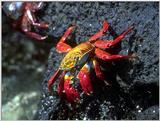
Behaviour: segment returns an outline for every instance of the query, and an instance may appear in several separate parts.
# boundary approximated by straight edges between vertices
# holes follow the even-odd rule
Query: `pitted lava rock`
[[[53,86],[53,95],[50,94],[47,88],[47,82],[49,78],[59,66],[60,62],[64,55],[56,53],[55,47],[52,48],[48,59],[48,64],[42,85],[42,96],[38,112],[38,119],[42,120],[56,119],[54,120],[67,119],[85,119],[131,119],[159,119],[158,112],[157,114],[159,103],[158,97],[159,95],[159,86],[158,82],[159,72],[158,73],[159,65],[159,58],[158,49],[159,45],[158,40],[159,27],[158,20],[158,2],[87,2],[47,2],[44,11],[44,15],[42,19],[51,24],[48,34],[56,38],[60,38],[66,29],[71,25],[77,25],[77,28],[69,40],[72,41],[70,46],[74,46],[73,42],[78,44],[79,43],[86,40],[100,29],[104,20],[108,21],[111,27],[102,39],[112,39],[114,38],[129,26],[134,25],[135,27],[134,31],[125,37],[120,46],[113,48],[113,50],[120,49],[120,54],[127,54],[131,52],[138,54],[139,59],[132,61],[121,61],[110,63],[102,62],[106,78],[111,83],[110,87],[106,86],[105,83],[97,79],[94,75],[94,71],[90,72],[93,74],[92,81],[94,88],[94,94],[90,96],[83,94],[78,82],[76,86],[81,93],[81,104],[76,105],[74,112],[71,106],[64,100],[60,100],[56,90],[58,79]],[[58,40],[54,39],[53,41],[57,42]],[[151,109],[155,107],[157,109]],[[149,114],[149,116],[145,115]]]

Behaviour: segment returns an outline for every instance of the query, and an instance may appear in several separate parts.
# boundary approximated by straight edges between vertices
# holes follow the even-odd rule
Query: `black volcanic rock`
[[[159,68],[159,57],[158,50],[159,46],[158,35],[159,31],[158,10],[158,2],[47,2],[44,12],[43,20],[51,24],[48,34],[54,37],[53,41],[57,43],[59,38],[63,35],[64,31],[71,25],[76,24],[77,28],[69,40],[72,47],[73,46],[86,40],[100,29],[104,20],[107,20],[111,26],[109,31],[101,39],[112,39],[114,38],[129,26],[134,25],[134,31],[125,37],[120,46],[114,47],[113,50],[121,49],[120,54],[136,53],[140,59],[133,61],[120,61],[112,63],[102,63],[108,67],[104,69],[104,73],[112,85],[111,87],[106,86],[95,77],[94,71],[92,71],[93,77],[96,81],[92,81],[94,88],[94,94],[90,96],[87,96],[81,93],[82,103],[77,107],[75,111],[71,111],[71,106],[65,101],[60,99],[57,93],[56,88],[58,80],[55,83],[53,88],[54,95],[52,97],[47,88],[47,82],[51,75],[54,74],[56,69],[58,69],[60,62],[64,55],[65,54],[59,54],[55,51],[55,47],[52,48],[48,59],[48,64],[42,85],[42,97],[39,106],[38,115],[38,119],[42,120],[56,119],[54,120],[67,119],[107,119],[158,119],[157,113],[159,104],[158,95],[159,97],[159,78],[158,80],[159,74],[158,70]],[[156,113],[149,113],[154,110],[152,109],[155,108]],[[76,87],[80,90],[80,86]],[[143,112],[140,115],[139,112]]]

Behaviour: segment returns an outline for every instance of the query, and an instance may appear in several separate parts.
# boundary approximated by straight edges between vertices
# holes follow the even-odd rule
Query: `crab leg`
[[[64,78],[64,88],[67,100],[68,100],[68,102],[72,103],[78,101],[80,98],[80,96],[77,90],[72,87],[71,85],[73,82],[72,83],[73,79],[72,81],[73,77],[70,73],[69,71],[68,74],[67,72]]]
[[[109,26],[108,22],[106,21],[103,22],[103,27],[95,34],[91,37],[90,38],[88,41],[90,42],[94,41],[102,36],[103,36],[104,33],[108,30]]]
[[[96,75],[100,80],[104,80],[104,75],[101,70],[100,66],[97,60],[93,59],[92,60],[95,71]]]
[[[43,2],[39,2],[37,6],[36,7],[37,10],[41,9],[43,5],[42,6]]]
[[[112,55],[104,51],[99,49],[100,48],[96,48],[95,51],[95,55],[96,53],[97,57],[105,61],[113,61],[119,59],[125,59],[132,58],[136,58],[136,55],[126,55],[128,56],[122,55]]]
[[[36,33],[32,32],[31,33],[28,26],[29,24],[28,19],[27,19],[25,15],[24,15],[22,19],[22,23],[21,27],[23,32],[30,37],[35,39],[38,40],[43,40],[47,38],[47,36],[42,36]]]
[[[127,34],[133,30],[133,26],[132,26],[130,27],[126,30],[126,31],[119,35],[116,39],[108,41],[109,40],[97,40],[94,44],[95,46],[99,48],[104,49],[110,48],[110,47],[115,45],[121,41]]]
[[[92,85],[91,82],[89,75],[90,70],[90,66],[89,63],[86,63],[81,69],[77,76],[77,77],[80,81],[81,86],[84,91],[87,95],[90,95],[93,91]]]
[[[56,47],[56,48],[59,53],[68,52],[70,49],[71,51],[71,46],[65,43],[64,43],[66,39],[73,30],[74,28],[74,26],[72,26],[68,28],[58,43]]]
[[[104,81],[107,86],[111,85],[106,79],[105,81],[105,77],[103,73],[97,60],[96,59],[92,59],[93,64],[95,71],[96,75],[99,79]]]
[[[63,98],[64,94],[64,77],[66,73],[64,70],[62,74],[60,77],[60,82],[59,82],[57,90],[60,96]]]
[[[41,23],[37,23],[35,22],[32,14],[30,10],[26,10],[26,14],[34,27],[35,26],[42,28],[48,28],[50,26],[48,24],[43,22]]]
[[[58,69],[55,73],[56,74],[52,75],[48,81],[48,88],[51,93],[52,90],[52,86],[55,81],[59,76],[61,74],[61,70]]]
[[[35,22],[34,23],[32,22],[33,27],[34,26],[38,26],[36,27],[47,29],[49,26],[50,25],[44,22],[39,23]]]
[[[42,36],[36,33],[27,31],[22,31],[26,33],[25,34],[32,38],[36,39],[37,40],[43,40],[47,38],[49,36]]]
[[[34,10],[37,11],[41,9],[43,5],[43,2],[38,2],[40,3],[36,3],[33,7]]]

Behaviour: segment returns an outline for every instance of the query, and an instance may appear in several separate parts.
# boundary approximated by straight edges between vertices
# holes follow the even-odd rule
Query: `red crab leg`
[[[77,76],[77,77],[80,81],[81,86],[84,92],[88,95],[90,95],[93,91],[93,90],[90,78],[89,74],[90,70],[90,66],[87,62],[81,69]]]
[[[95,34],[91,37],[90,38],[88,41],[90,42],[94,41],[102,36],[103,36],[104,33],[108,30],[109,26],[108,22],[106,21],[103,22],[103,27]]]
[[[33,10],[37,11],[41,9],[43,5],[43,2],[38,2],[40,3],[37,3],[32,6],[31,6]],[[32,4],[32,3],[31,2],[31,4]]]
[[[60,53],[65,52],[69,52],[67,51],[71,50],[71,46],[65,43],[64,43],[66,39],[73,30],[74,28],[74,26],[72,26],[68,28],[58,43],[56,47],[57,51]]]
[[[30,37],[35,39],[38,40],[43,40],[47,38],[47,36],[42,36],[36,33],[32,32],[30,32],[29,28],[29,24],[28,20],[25,15],[24,15],[22,19],[22,21],[21,28],[24,33]]]
[[[112,55],[104,51],[99,49],[100,48],[96,48],[95,51],[96,56],[101,59],[105,61],[113,61],[119,59],[125,59],[132,58],[136,58],[136,55],[126,55],[128,56],[122,55]]]
[[[108,41],[109,40],[99,40],[94,43],[95,46],[99,48],[104,49],[110,48],[110,47],[115,45],[121,41],[128,33],[132,31],[134,27],[132,26],[130,27],[126,30],[126,31],[119,35],[116,39]]]
[[[39,2],[36,7],[37,10],[41,9],[43,2]]]
[[[80,97],[80,96],[77,90],[72,87],[71,84],[73,80],[72,81],[73,76],[71,76],[69,72],[67,73],[66,74],[64,78],[64,88],[67,100],[69,101],[67,102],[73,103],[77,101],[79,101]]]
[[[66,73],[64,70],[62,74],[60,77],[60,79],[57,90],[60,96],[63,98],[64,94],[64,77]]]
[[[27,31],[22,31],[25,32],[26,35],[37,40],[44,40],[49,36],[42,36],[36,33]]]
[[[99,64],[98,61],[97,61],[94,59],[92,60],[95,71],[96,75],[100,80],[104,80],[104,74],[102,72]]]
[[[106,81],[103,73],[97,60],[94,59],[92,60],[94,68],[96,75],[99,79],[104,81],[107,86],[111,85],[107,80]]]
[[[30,2],[26,2],[24,3],[25,9],[25,10],[29,9],[30,10],[33,12],[35,12],[41,9],[43,5],[43,2],[35,2],[37,3]]]
[[[50,25],[44,22],[38,23],[34,22],[33,24],[32,22],[32,25],[37,26],[37,27],[47,29],[49,26]]]
[[[48,28],[50,26],[46,23],[42,22],[41,23],[37,23],[35,22],[32,14],[30,10],[26,10],[26,14],[34,27],[35,26],[42,28]]]
[[[48,88],[51,93],[52,90],[52,86],[56,79],[58,78],[62,71],[58,69],[55,73],[56,74],[52,75],[48,81]]]

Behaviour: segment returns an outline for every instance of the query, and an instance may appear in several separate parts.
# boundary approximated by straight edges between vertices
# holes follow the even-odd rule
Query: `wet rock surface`
[[[57,42],[59,37],[61,37],[66,29],[71,25],[75,25],[76,23],[77,28],[69,40],[72,47],[77,44],[86,40],[100,29],[105,18],[111,26],[109,30],[101,39],[112,39],[114,38],[129,26],[134,25],[135,27],[134,31],[125,37],[124,41],[118,46],[113,48],[113,50],[121,50],[120,54],[136,53],[140,59],[129,61],[119,61],[111,63],[102,62],[106,78],[113,85],[109,87],[105,85],[105,83],[97,79],[94,75],[94,71],[91,72],[93,75],[92,83],[94,88],[94,93],[90,97],[83,94],[80,86],[77,87],[81,94],[81,104],[78,104],[75,110],[73,111],[70,105],[65,101],[60,99],[57,93],[57,88],[58,79],[53,86],[53,96],[48,92],[47,85],[47,81],[59,66],[60,62],[64,55],[65,54],[58,54],[54,47],[51,49],[48,60],[48,65],[42,85],[42,96],[39,105],[39,110],[37,115],[38,119],[80,119],[84,120],[89,119],[159,119],[158,113],[159,99],[158,97],[159,93],[159,87],[158,80],[159,74],[158,70],[159,64],[158,46],[159,48],[158,39],[159,28],[158,21],[158,2],[138,2],[140,3],[132,2],[63,2],[48,2],[45,9],[43,19],[44,20],[51,24],[48,35],[55,37],[54,41]]]
[[[159,107],[157,106],[154,106],[150,107],[137,115],[136,118],[138,120],[145,120],[146,119],[151,120],[155,120],[159,118]]]
[[[2,67],[3,71],[2,88],[2,101],[3,109],[2,116],[8,116],[3,119],[13,119],[13,115],[9,115],[13,113],[16,119],[39,119],[43,120],[54,119],[80,119],[84,120],[89,119],[153,119],[159,119],[159,86],[158,82],[159,72],[159,57],[158,50],[159,46],[158,37],[159,30],[158,17],[158,2],[96,2],[46,2],[43,9],[38,12],[37,14],[41,20],[50,23],[50,30],[36,31],[44,34],[45,33],[49,35],[47,43],[40,43],[33,41],[18,32],[12,32],[6,23],[10,23],[3,15],[2,19],[3,21],[2,32],[3,36],[2,47]],[[78,44],[86,40],[100,29],[104,20],[108,21],[110,25],[110,30],[100,39],[113,39],[129,26],[134,25],[135,27],[134,32],[133,32],[126,36],[122,43],[113,48],[113,50],[118,50],[115,53],[119,52],[121,54],[136,53],[140,59],[127,61],[118,61],[111,63],[104,62],[99,60],[101,63],[107,80],[111,83],[110,87],[106,86],[104,82],[98,80],[95,76],[94,70],[92,70],[91,75],[92,82],[94,89],[94,93],[90,96],[84,95],[78,81],[74,84],[81,94],[81,103],[76,105],[77,106],[74,111],[69,103],[64,100],[61,100],[57,92],[58,79],[53,86],[53,96],[48,91],[47,82],[50,77],[58,69],[61,59],[65,56],[56,52],[55,46],[59,39],[70,25],[76,25],[77,27],[75,31],[69,38],[67,42],[73,47]],[[48,54],[49,54],[48,60],[48,64],[41,87],[42,94],[39,102],[40,91],[39,90],[39,82],[42,78]],[[27,110],[27,111],[18,117],[16,115]],[[35,111],[37,107],[36,105],[39,101],[37,114]],[[14,110],[9,107],[12,106]],[[5,113],[12,112],[9,114]]]

